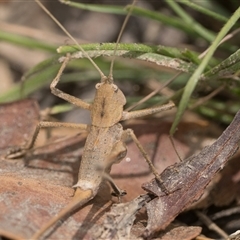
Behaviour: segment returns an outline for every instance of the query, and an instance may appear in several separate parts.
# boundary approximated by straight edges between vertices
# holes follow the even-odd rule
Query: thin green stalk
[[[166,53],[171,49],[169,48],[165,48],[165,55],[157,53],[159,49],[159,51],[163,51],[163,49],[155,46],[149,46],[141,44],[119,44],[116,52],[116,56],[127,58],[134,59],[151,62],[161,66],[163,66],[184,72],[191,73],[196,69],[196,65],[190,62],[182,60],[176,57],[173,57],[172,54],[178,54],[179,58],[179,51],[170,51],[169,54],[172,57],[168,57]],[[114,44],[108,43],[103,44],[89,44],[81,45],[84,50],[87,51],[89,56],[93,58],[100,56],[113,56],[115,47],[114,48]],[[85,58],[84,53],[77,51],[76,46],[63,46],[59,47],[57,51],[62,54],[69,52],[73,53],[71,58]],[[185,59],[187,58],[183,57]]]
[[[43,41],[39,41],[28,37],[22,36],[18,35],[20,34],[15,34],[4,31],[0,31],[0,40],[15,44],[21,46],[29,48],[36,49],[44,50],[50,52],[56,52],[56,46],[44,43]]]
[[[181,19],[173,16],[168,16],[163,14],[159,12],[153,11],[146,9],[138,7],[134,7],[132,13],[132,15],[136,16],[145,17],[149,19],[155,20],[161,22],[166,25],[174,27],[183,31],[187,33],[188,34],[193,35],[195,34],[196,36],[196,32]]]
[[[240,49],[239,49],[231,55],[216,66],[212,68],[208,71],[204,73],[205,74],[201,76],[201,80],[211,80],[214,78],[212,77],[222,78],[232,75],[237,72],[238,72],[240,63]]]
[[[47,68],[39,74],[31,76],[27,81],[17,83],[8,91],[0,95],[0,103],[14,101],[23,98],[27,97],[29,94],[37,90],[46,84],[49,85],[51,81],[56,75],[59,69],[59,65],[53,65],[48,68]]]
[[[215,19],[223,22],[227,22],[228,20],[228,18],[217,13],[210,10],[199,5],[189,1],[190,0],[182,0],[178,1],[182,4],[186,4],[185,5],[190,7],[195,10],[200,12],[211,17]]]
[[[124,15],[127,13],[123,6],[118,6],[109,5],[91,4],[87,4],[76,2],[65,0],[60,0],[61,3],[68,5],[72,7],[80,8],[80,9],[92,11],[103,13],[119,14]]]
[[[170,135],[173,135],[176,130],[178,124],[187,106],[190,99],[190,97],[195,87],[199,80],[202,73],[206,67],[215,51],[218,47],[219,44],[224,37],[233,26],[239,18],[240,16],[240,8],[238,8],[231,17],[218,34],[216,38],[209,49],[209,50],[203,59],[201,63],[195,71],[189,80],[186,86],[177,111],[174,121],[170,130]]]
[[[197,22],[184,11],[175,1],[171,0],[166,0],[166,1],[171,8],[175,11],[177,15],[181,17],[187,25],[191,26],[194,31],[199,34],[199,35],[205,39],[210,42],[215,38],[215,35],[210,31],[205,28]]]
[[[172,16],[170,17],[163,14],[159,12],[153,11],[138,7],[134,6],[133,8],[132,15],[136,16],[145,17],[150,19],[159,21],[170,26],[172,26],[182,30],[187,33],[191,35],[195,34],[195,31],[190,27],[183,22],[182,19]],[[65,0],[61,0],[61,2],[70,6],[86,10],[98,12],[103,13],[107,13],[124,15],[128,13],[126,12],[129,11],[129,7],[115,6],[108,5],[88,4],[84,4],[76,2]]]

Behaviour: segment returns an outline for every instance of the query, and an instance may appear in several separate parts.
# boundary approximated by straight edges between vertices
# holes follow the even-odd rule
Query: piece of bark
[[[168,190],[170,194],[165,194],[155,179],[150,182],[143,184],[144,190],[158,196],[146,205],[149,219],[148,220],[148,224],[144,233],[144,237],[149,237],[157,231],[165,229],[174,218],[181,212],[188,207],[202,195],[205,188],[219,170],[223,168],[225,164],[233,155],[237,150],[240,137],[240,111],[239,111],[229,126],[213,144],[202,149],[200,153],[192,156],[182,162],[169,167],[161,174],[165,186]]]
[[[240,199],[240,180],[235,178],[240,172],[239,156],[240,157],[239,151],[228,163],[223,169],[220,173],[218,173],[207,187],[202,196],[199,200],[195,202],[191,205],[190,209],[205,209],[212,205],[219,207],[227,206],[227,205],[231,204],[234,200],[238,200],[239,197]]]

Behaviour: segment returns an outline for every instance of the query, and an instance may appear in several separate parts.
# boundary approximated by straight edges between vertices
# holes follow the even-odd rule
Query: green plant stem
[[[44,43],[43,41],[39,41],[28,37],[20,36],[19,34],[15,34],[4,31],[0,31],[0,40],[15,44],[21,46],[29,48],[36,49],[44,50],[50,52],[56,52],[56,46]]]
[[[215,38],[215,35],[211,32],[199,24],[183,10],[175,1],[170,0],[166,0],[166,1],[171,8],[182,18],[187,25],[191,26],[193,30],[197,32],[199,35],[205,39],[210,42]]]
[[[191,7],[193,9],[198,11],[215,19],[223,22],[227,22],[228,20],[228,18],[217,13],[210,10],[199,5],[189,1],[190,0],[183,0],[179,1],[181,4],[185,4],[187,6]]]
[[[195,87],[199,80],[202,73],[206,67],[210,60],[213,54],[218,47],[219,44],[224,37],[233,26],[239,18],[240,16],[240,8],[238,8],[231,17],[218,34],[216,38],[209,49],[209,50],[203,59],[201,63],[195,71],[189,80],[186,86],[182,97],[179,106],[177,113],[171,128],[170,131],[170,135],[173,135],[180,120],[188,104],[191,95]]]

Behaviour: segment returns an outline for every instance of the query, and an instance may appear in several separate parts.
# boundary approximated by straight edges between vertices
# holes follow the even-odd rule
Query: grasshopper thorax
[[[90,115],[92,120],[92,125],[102,127],[110,127],[119,122],[122,116],[123,108],[123,107],[126,103],[126,99],[124,95],[120,89],[115,84],[107,82],[103,82],[105,83],[100,83],[96,84],[96,92],[94,100],[91,107],[91,112],[95,114]]]

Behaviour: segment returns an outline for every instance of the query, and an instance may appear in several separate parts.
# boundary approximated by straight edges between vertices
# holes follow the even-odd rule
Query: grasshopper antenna
[[[114,64],[116,57],[116,52],[121,38],[124,30],[129,19],[131,15],[133,8],[134,5],[136,5],[137,0],[134,0],[130,6],[130,8],[125,19],[123,23],[119,34],[117,39],[116,44],[114,51],[112,60],[111,61],[110,70],[108,79],[112,82],[113,82],[113,70]]]
[[[101,77],[101,82],[104,82],[106,78],[106,76],[104,74],[97,65],[88,54],[80,45],[64,27],[48,10],[40,1],[41,0],[35,0],[35,1],[48,15],[62,30],[77,46],[83,53],[85,57],[89,60],[99,73]]]

